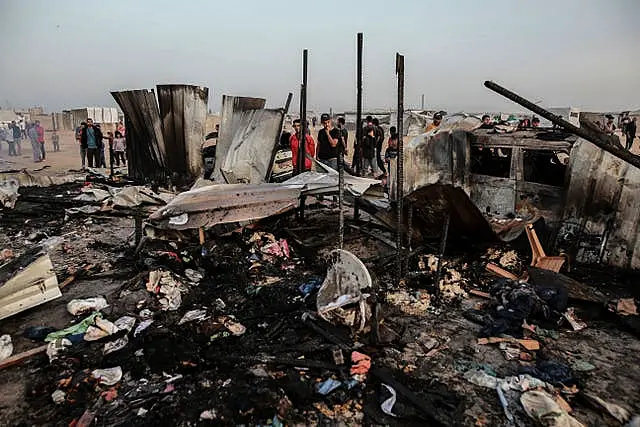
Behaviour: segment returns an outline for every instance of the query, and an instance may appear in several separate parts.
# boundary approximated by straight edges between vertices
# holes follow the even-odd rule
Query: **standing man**
[[[297,170],[301,133],[301,120],[296,118],[293,122],[294,133],[289,137],[289,142],[292,154],[292,163],[295,171]],[[310,157],[314,156],[316,149],[314,140],[307,130],[305,133],[305,154]],[[305,157],[303,171],[311,170],[312,164],[311,158]]]
[[[384,161],[382,158],[382,148],[384,141],[384,131],[380,125],[378,118],[373,118],[372,122],[373,124],[375,137],[376,161],[378,168],[382,175],[378,178],[384,177],[386,175],[386,171]]]
[[[375,177],[375,170],[377,162],[374,160],[376,152],[375,150],[376,146],[376,140],[375,129],[373,125],[366,127],[363,133],[363,139],[361,143],[362,167],[362,176],[365,176],[369,175],[369,167],[371,170],[371,175]]]
[[[8,144],[8,155],[11,156],[17,156],[15,145],[14,128],[13,130],[12,124],[9,124],[8,128],[6,129],[5,138]]]
[[[40,145],[38,141],[38,134],[37,129],[35,124],[28,124],[26,133],[31,143],[33,157],[33,161],[37,163],[42,161],[41,156],[42,155]]]
[[[325,113],[321,115],[321,122],[322,128],[318,133],[317,141],[318,141],[316,157],[320,162],[336,170],[337,170],[338,158],[338,144],[340,136],[340,131],[336,128],[333,127],[330,115]]]
[[[626,140],[626,149],[631,151],[636,134],[637,129],[636,122],[636,117],[631,118],[626,116],[625,132]]]
[[[10,127],[12,129],[13,133],[13,137],[16,149],[17,149],[17,155],[19,156],[22,154],[21,149],[22,130],[21,129],[19,125],[14,121],[12,121]]]
[[[41,155],[40,157],[42,161],[45,160],[46,155],[45,148],[44,132],[44,128],[41,126],[40,121],[36,120],[35,123],[35,127],[37,134],[38,138],[37,136],[38,143],[40,147]]]
[[[92,169],[95,161],[96,167],[100,167],[101,160],[102,144],[103,137],[100,129],[94,126],[93,121],[91,118],[87,119],[86,127],[83,128],[81,132],[81,147],[87,150],[86,151],[88,162],[88,166]]]

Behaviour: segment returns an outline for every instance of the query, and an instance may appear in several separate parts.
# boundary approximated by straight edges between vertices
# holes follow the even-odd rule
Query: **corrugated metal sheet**
[[[162,124],[154,90],[143,89],[117,92],[110,92],[122,110],[126,118],[126,131],[129,176],[140,181],[152,180],[158,182],[165,182],[167,171],[165,156],[166,151],[162,129]]]
[[[216,161],[212,175],[215,181],[220,182],[226,182],[221,169],[234,142],[234,137],[239,127],[239,122],[242,117],[242,112],[253,110],[259,110],[263,109],[266,103],[265,99],[258,98],[230,96],[224,95],[223,97],[220,124],[220,132],[217,143],[216,150]]]
[[[274,153],[281,130],[285,111],[281,109],[274,110],[266,109],[261,110],[249,110],[237,113],[238,119],[234,121],[234,131],[231,144],[225,156],[219,159],[222,173],[227,183],[257,183],[266,181],[267,176],[271,169],[273,163]]]
[[[189,173],[195,177],[201,175],[202,165],[201,145],[204,141],[208,99],[208,88],[204,87],[185,85],[157,85],[160,114],[162,120],[164,137],[167,152],[172,154],[166,158],[169,171],[181,173]]]
[[[303,185],[292,185],[264,183],[262,184],[221,184],[211,185],[184,192],[175,197],[169,204],[161,208],[150,216],[151,223],[158,228],[180,230],[214,226],[220,224],[254,220],[278,214],[296,208]]]
[[[558,239],[558,245],[569,244],[572,248],[573,254],[578,262],[593,263],[601,262],[618,267],[640,269],[640,242],[638,235],[640,228],[640,170],[593,145],[583,140],[579,140],[572,149],[569,166],[570,175],[562,226]]]

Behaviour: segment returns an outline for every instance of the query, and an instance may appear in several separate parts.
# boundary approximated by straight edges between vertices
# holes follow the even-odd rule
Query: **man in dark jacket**
[[[93,169],[95,163],[96,167],[100,167],[101,161],[101,155],[103,144],[102,140],[103,136],[99,128],[95,127],[92,119],[88,119],[86,127],[81,130],[81,148],[86,149],[87,150],[88,166]]]
[[[376,153],[375,153],[378,169],[382,175],[380,177],[386,175],[386,171],[384,161],[382,158],[382,149],[384,141],[384,131],[382,127],[381,127],[377,118],[373,118],[372,122],[374,127],[375,143]]]

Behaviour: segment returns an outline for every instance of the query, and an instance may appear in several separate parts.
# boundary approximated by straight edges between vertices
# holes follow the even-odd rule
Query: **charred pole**
[[[592,143],[607,152],[621,159],[640,169],[640,157],[635,155],[630,152],[611,143],[609,139],[604,136],[592,131],[582,128],[576,126],[558,116],[520,96],[497,84],[491,81],[485,81],[484,86],[514,102],[534,112],[544,118],[572,133]]]
[[[398,150],[396,174],[397,225],[396,236],[396,248],[397,254],[396,266],[397,270],[396,285],[399,285],[402,275],[402,257],[403,253],[402,236],[403,200],[403,124],[404,102],[404,56],[396,53],[396,72],[398,77],[397,100],[397,121],[398,143]]]
[[[339,218],[339,237],[338,248],[342,250],[344,241],[344,214],[343,210],[344,196],[344,153],[346,142],[343,138],[343,132],[342,125],[338,126],[340,134],[339,136],[338,153],[338,184],[339,190],[338,194]]]
[[[355,171],[357,176],[361,176],[362,166],[362,160],[360,154],[360,145],[362,137],[362,102],[363,68],[363,63],[362,59],[363,53],[363,33],[357,33],[357,92],[356,115],[356,132],[354,146]]]
[[[304,172],[304,163],[306,156],[306,134],[307,130],[306,115],[306,105],[307,101],[306,97],[307,87],[307,76],[308,54],[308,49],[303,49],[303,59],[302,82],[300,98],[300,112],[301,130],[299,142],[297,165],[297,174]]]

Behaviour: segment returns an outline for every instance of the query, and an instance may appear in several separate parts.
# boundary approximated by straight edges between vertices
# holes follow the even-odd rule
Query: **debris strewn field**
[[[134,217],[129,211],[114,209],[89,214],[64,212],[76,206],[56,202],[88,193],[84,182],[21,189],[14,209],[2,213],[3,233],[0,246],[14,260],[35,246],[50,242],[48,251],[63,296],[2,320],[2,333],[11,335],[14,356],[47,344],[47,349],[0,370],[0,422],[4,425],[90,425],[208,424],[227,425],[534,425],[525,409],[543,411],[537,406],[550,400],[557,403],[556,416],[586,425],[621,425],[640,412],[640,343],[637,325],[635,275],[577,265],[564,274],[575,278],[581,289],[558,286],[558,278],[541,283],[531,269],[527,283],[500,278],[485,268],[490,261],[521,279],[528,270],[528,242],[515,241],[510,245],[487,245],[452,239],[441,262],[442,276],[436,292],[437,241],[406,256],[407,278],[395,287],[395,250],[388,244],[395,236],[363,212],[358,222],[348,213],[344,247],[364,262],[373,282],[356,305],[343,307],[328,323],[317,314],[316,297],[332,261],[328,255],[337,245],[338,218],[328,201],[308,200],[305,222],[300,224],[292,211],[247,226],[207,232],[202,244],[196,233],[181,241],[146,240],[136,247]],[[100,297],[107,301],[85,301],[84,312],[78,314],[79,301]],[[89,177],[90,188],[101,189],[100,179]],[[69,333],[60,331],[93,316]],[[366,327],[359,328],[359,313],[364,313]],[[366,304],[371,310],[360,311],[358,304]]]

